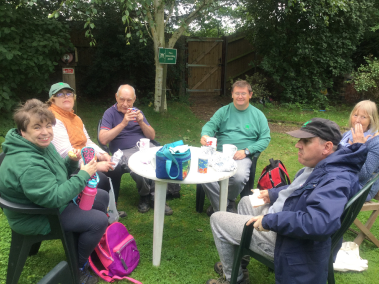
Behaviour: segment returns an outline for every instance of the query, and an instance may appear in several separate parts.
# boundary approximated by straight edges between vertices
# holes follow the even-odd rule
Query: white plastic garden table
[[[191,153],[191,162],[189,174],[183,181],[167,179],[160,179],[156,178],[155,167],[155,161],[153,161],[149,164],[142,163],[141,160],[147,160],[145,159],[152,160],[155,156],[155,154],[161,147],[154,147],[142,152],[140,151],[135,153],[129,158],[128,165],[131,170],[137,174],[144,177],[155,181],[154,221],[153,246],[153,266],[160,266],[163,231],[167,184],[169,183],[190,184],[200,184],[220,181],[220,211],[226,211],[228,191],[228,184],[229,178],[235,174],[236,170],[231,172],[216,172],[209,166],[207,174],[201,174],[197,172],[198,166],[198,155],[200,151],[200,147],[190,147]]]

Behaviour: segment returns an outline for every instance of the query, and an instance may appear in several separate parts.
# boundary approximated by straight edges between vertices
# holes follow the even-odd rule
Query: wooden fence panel
[[[239,78],[245,79],[245,74],[252,70],[254,68],[251,64],[256,58],[255,53],[253,47],[250,43],[244,36],[239,36],[234,35],[226,37],[227,43],[226,61],[225,76],[225,88],[227,93],[230,88],[230,83],[231,79],[235,80]]]

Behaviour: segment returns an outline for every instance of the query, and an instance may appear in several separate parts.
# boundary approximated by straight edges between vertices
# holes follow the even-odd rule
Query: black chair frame
[[[379,174],[378,174],[370,180],[357,194],[351,198],[345,206],[344,211],[341,217],[341,227],[331,236],[332,242],[328,268],[328,284],[335,284],[333,264],[334,260],[333,255],[334,250],[342,238],[344,234],[352,224],[359,213],[371,188],[372,184],[379,178]],[[239,268],[243,256],[247,254],[273,270],[275,270],[274,263],[273,261],[250,250],[249,248],[254,228],[253,223],[248,226],[245,225],[242,233],[240,245],[235,247],[235,251],[230,284],[236,284],[238,275]]]
[[[253,155],[252,156],[252,164],[250,170],[250,174],[249,179],[244,188],[241,192],[240,195],[241,198],[248,195],[252,194],[251,189],[253,189],[254,185],[256,169],[256,165],[259,157],[261,153],[259,152],[258,152]],[[205,193],[203,188],[201,184],[197,184],[196,189],[196,210],[198,213],[202,213],[204,205],[205,197]]]

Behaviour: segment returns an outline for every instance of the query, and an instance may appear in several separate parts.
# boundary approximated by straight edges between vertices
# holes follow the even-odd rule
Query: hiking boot
[[[166,199],[169,200],[177,198],[180,198],[180,188],[181,190],[180,184],[172,183],[168,183],[167,190]]]
[[[79,276],[80,284],[94,284],[98,283],[98,279],[99,280],[97,276],[92,276],[89,272],[89,262],[87,261],[85,265],[81,268],[79,268]]]
[[[244,256],[244,258],[242,258],[241,263],[242,270],[244,275],[243,279],[248,280],[249,280],[249,273],[247,268],[246,267],[249,262],[248,261],[246,265],[246,261],[247,260],[243,259],[250,256]],[[214,266],[214,270],[221,278],[223,275],[223,270],[222,263],[220,262],[216,262]],[[245,282],[248,283],[249,283],[249,281]],[[245,263],[245,267],[244,265]]]
[[[142,213],[144,213],[148,212],[150,208],[149,201],[149,195],[145,196],[140,196],[140,200],[138,206],[138,211]]]
[[[118,214],[120,218],[123,218],[127,216],[126,212],[124,211],[118,211]]]
[[[167,203],[165,203],[165,215],[168,216],[173,214],[173,210],[169,207]],[[152,194],[151,193],[150,203],[150,207],[153,208],[154,208],[154,196],[156,195]]]

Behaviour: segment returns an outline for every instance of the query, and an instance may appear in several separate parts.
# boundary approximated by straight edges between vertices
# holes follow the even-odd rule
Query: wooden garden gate
[[[231,36],[219,38],[187,38],[187,62],[186,66],[187,72],[187,91],[190,95],[195,93],[202,96],[225,95],[230,92],[230,80],[240,78],[245,79],[244,74],[249,74],[253,68],[250,63],[256,59],[253,47],[243,35],[231,35]]]
[[[188,54],[188,60],[186,65],[187,71],[187,76],[188,84],[187,93],[204,93],[204,95],[217,95],[221,93],[222,89],[222,81],[223,53],[223,49],[224,39],[220,38],[187,38]]]

